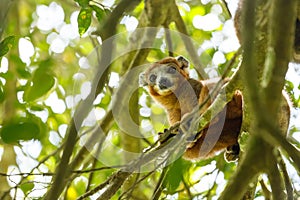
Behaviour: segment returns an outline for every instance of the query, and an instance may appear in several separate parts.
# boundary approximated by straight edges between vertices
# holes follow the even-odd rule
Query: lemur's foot
[[[233,162],[237,160],[238,160],[239,156],[240,148],[238,143],[235,144],[227,147],[225,153],[224,152],[224,157],[227,162]]]
[[[180,128],[182,129],[182,132],[190,132],[191,130],[190,131],[192,120],[193,122],[193,117],[188,114],[187,114],[183,115],[183,116],[181,120]],[[182,123],[183,122],[185,123]]]
[[[163,143],[167,141],[171,138],[178,134],[178,129],[175,130],[171,132],[169,129],[164,129],[164,132],[159,132],[158,134],[159,136],[158,141],[160,141],[160,143]]]

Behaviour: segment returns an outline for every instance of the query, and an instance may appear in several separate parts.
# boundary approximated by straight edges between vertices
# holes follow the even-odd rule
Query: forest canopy
[[[300,195],[300,63],[299,59],[300,19],[300,2],[292,0],[245,0],[238,9],[238,0],[173,0],[169,1],[155,0],[55,0],[25,0],[21,1],[1,0],[0,5],[0,181],[0,199],[205,199],[298,199]],[[191,119],[196,130],[172,137],[173,131],[183,130],[189,120],[170,126],[164,109],[152,99],[147,88],[139,86],[139,74],[147,69],[150,64],[169,56],[175,57],[182,55],[191,62],[188,70],[191,77],[198,80],[220,77],[229,81],[224,87],[210,91],[219,93],[209,108],[200,115],[196,107],[185,119]],[[204,129],[214,116],[223,109],[237,90],[241,91],[244,97],[242,130],[239,136],[240,158],[234,162],[226,162],[222,151],[212,157],[195,161],[182,159],[189,137]],[[282,134],[281,114],[290,109],[289,129]],[[282,104],[284,97],[288,99],[289,105]]]

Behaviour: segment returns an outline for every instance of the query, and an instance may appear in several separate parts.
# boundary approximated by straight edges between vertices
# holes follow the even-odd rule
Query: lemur
[[[216,79],[212,79],[200,81],[189,77],[188,66],[189,68],[189,61],[182,56],[178,57],[168,57],[161,60],[150,65],[146,71],[140,74],[139,81],[141,86],[148,86],[149,92],[153,99],[163,106],[167,114],[170,125],[173,125],[181,121],[184,116],[192,111],[196,107],[202,103],[207,98],[210,100],[201,109],[199,114],[203,113],[209,106],[215,97],[210,95],[210,91],[218,81]],[[227,104],[225,108],[212,119],[210,123],[199,133],[198,132],[199,137],[188,145],[183,156],[185,159],[196,160],[213,156],[218,152],[226,149],[225,155],[226,161],[233,161],[238,158],[239,152],[238,137],[241,129],[243,110],[243,100],[241,92],[236,91],[232,99]],[[225,84],[226,80],[222,82]]]

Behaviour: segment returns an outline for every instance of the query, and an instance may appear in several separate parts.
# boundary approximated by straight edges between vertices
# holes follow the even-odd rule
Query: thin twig
[[[95,169],[98,162],[97,156],[98,157],[101,151],[102,147],[103,141],[99,143],[97,148],[95,157],[93,159],[92,164],[92,168]],[[86,189],[87,192],[89,190],[93,180],[94,176],[94,172],[93,172],[89,174],[88,181]]]
[[[168,24],[164,24],[165,30],[164,28],[165,32],[165,37],[168,53],[168,55],[171,57],[173,57],[173,50],[174,52],[172,40],[169,29]]]
[[[265,200],[270,200],[271,198],[271,192],[267,187],[265,184],[263,179],[262,178],[259,182],[261,186]]]
[[[182,182],[184,186],[185,190],[187,193],[189,199],[193,199],[193,197],[192,193],[190,189],[190,187],[186,181],[185,180],[183,176],[181,176]]]
[[[172,4],[172,14],[174,15],[170,16],[174,19],[172,19],[175,23],[178,31],[184,34],[186,36],[181,35],[185,46],[188,53],[189,53],[194,64],[196,69],[197,69],[198,74],[202,80],[209,78],[207,77],[206,72],[205,73],[203,64],[201,63],[195,47],[190,37],[188,37],[189,35],[184,21],[181,16],[177,6],[174,2],[174,4]]]
[[[154,200],[158,200],[160,197],[163,190],[165,186],[164,187],[164,183],[166,176],[166,175],[169,169],[169,167],[165,167],[160,175],[159,179],[153,192],[151,199]]]
[[[220,3],[222,8],[223,8],[223,11],[227,14],[229,19],[232,18],[232,15],[228,7],[228,5],[226,1],[224,0],[219,0]]]
[[[287,171],[286,165],[284,161],[280,151],[278,151],[278,162],[283,175],[285,186],[287,194],[287,199],[289,200],[293,200],[293,192],[294,190],[292,184],[290,180],[289,175]]]
[[[154,170],[153,170],[149,172],[141,178],[134,183],[129,189],[130,192],[130,190],[134,189],[134,187],[143,181],[156,171],[163,163],[164,165],[164,162],[161,162],[161,164],[157,165]],[[119,199],[123,199],[121,198],[126,195],[128,192],[129,191],[126,191],[124,192],[120,195]]]
[[[266,168],[267,173],[270,183],[272,191],[272,199],[275,200],[279,200],[286,199],[287,197],[284,189],[284,185],[283,178],[280,173],[276,158],[274,154],[269,154],[268,158],[268,162],[266,164],[267,170]]]

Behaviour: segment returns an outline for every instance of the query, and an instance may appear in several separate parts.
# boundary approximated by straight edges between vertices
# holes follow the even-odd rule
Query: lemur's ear
[[[144,73],[140,73],[139,76],[139,85],[142,86],[147,86],[148,84],[146,80],[145,73],[143,72]]]
[[[176,57],[177,60],[180,64],[181,65],[180,68],[184,70],[184,69],[189,67],[189,61],[184,57],[180,55],[181,56]]]

